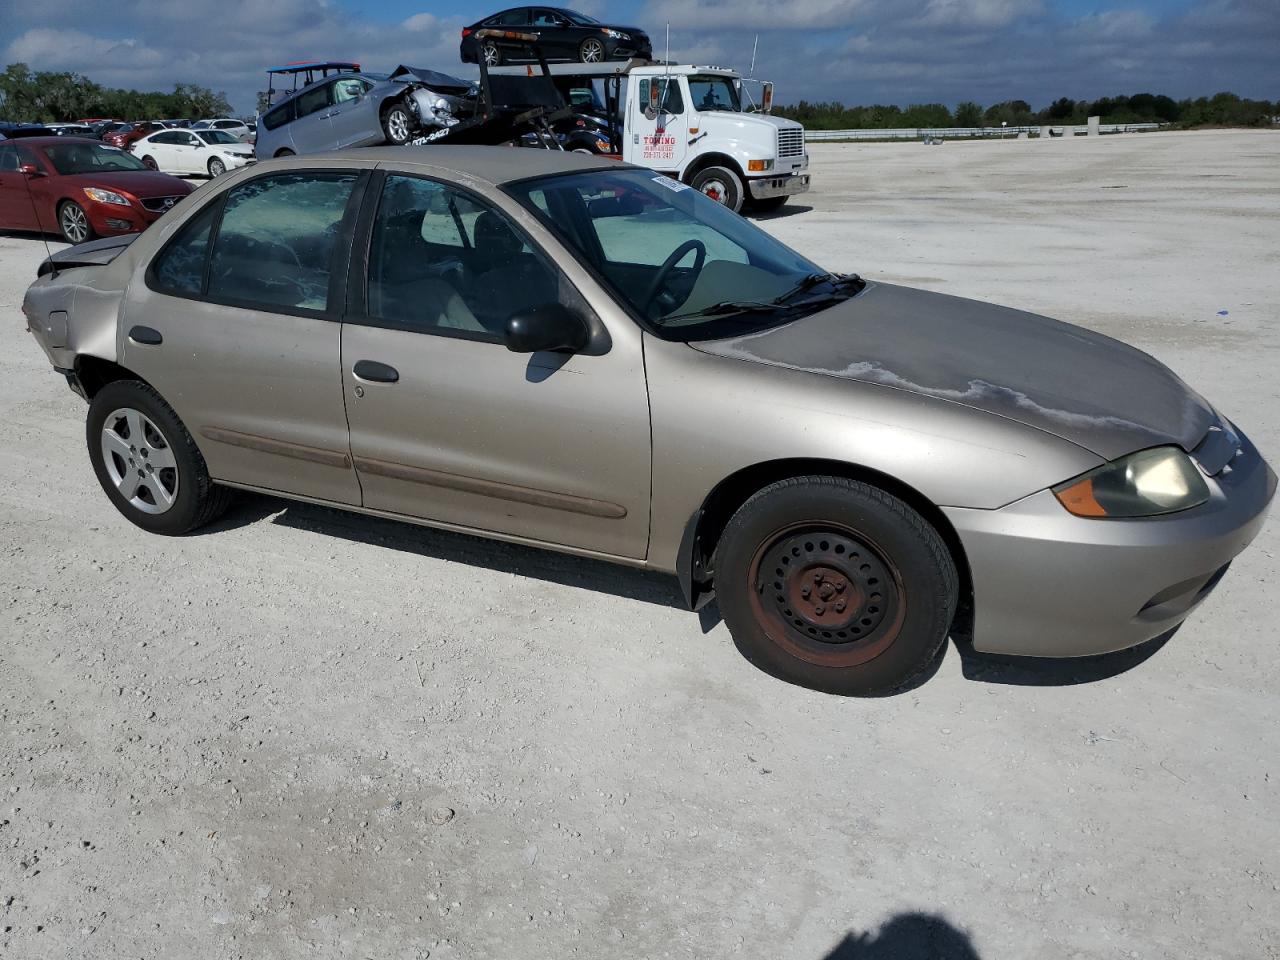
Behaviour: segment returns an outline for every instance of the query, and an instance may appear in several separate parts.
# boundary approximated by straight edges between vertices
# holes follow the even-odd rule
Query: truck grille
[[[805,150],[805,134],[803,128],[787,128],[778,130],[778,157],[783,158],[799,156],[803,155]]]

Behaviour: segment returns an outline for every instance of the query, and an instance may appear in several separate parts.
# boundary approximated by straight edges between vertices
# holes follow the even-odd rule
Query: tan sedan
[[[951,631],[970,632],[979,651],[1066,657],[1125,648],[1170,630],[1190,614],[1258,531],[1276,486],[1276,476],[1235,426],[1152,357],[1103,336],[1010,309],[828,273],[698,192],[650,171],[583,156],[514,148],[376,149],[258,164],[206,185],[139,238],[80,245],[47,261],[23,304],[28,323],[53,364],[88,401],[88,451],[106,496],[135,524],[160,534],[184,534],[217,516],[236,487],[671,572],[694,607],[714,593],[737,644],[755,664],[791,681],[841,693],[888,693],[930,667]]]

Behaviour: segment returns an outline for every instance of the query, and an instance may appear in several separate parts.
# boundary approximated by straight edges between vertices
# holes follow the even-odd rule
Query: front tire
[[[150,155],[146,155],[141,158],[144,165],[149,169],[154,171],[158,171],[158,165],[154,158]]]
[[[226,172],[226,167],[224,162],[215,157],[210,159],[208,163],[208,168],[209,176],[215,179]]]
[[[740,652],[762,670],[788,682],[835,694],[869,696],[889,694],[909,685],[938,659],[954,616],[959,592],[956,567],[938,532],[906,503],[878,488],[842,477],[811,476],[781,480],[757,492],[732,517],[717,546],[715,585],[721,611]]]
[[[709,166],[699,171],[692,179],[691,186],[735,212],[739,212],[743,204],[744,191],[742,180],[734,170],[721,166]]]
[[[579,58],[582,63],[601,63],[607,59],[606,49],[603,42],[595,38],[588,38],[580,44]]]
[[[94,239],[95,232],[83,208],[73,201],[65,201],[58,209],[58,221],[60,232],[66,241],[74,245]]]
[[[406,145],[411,138],[412,124],[407,110],[402,104],[394,104],[384,112],[382,122],[384,134],[388,143],[397,146]]]
[[[126,519],[149,532],[165,535],[181,535],[211,522],[225,511],[231,500],[231,491],[212,482],[202,454],[177,415],[152,387],[140,381],[115,381],[101,388],[91,402],[85,428],[90,460],[104,492]]]

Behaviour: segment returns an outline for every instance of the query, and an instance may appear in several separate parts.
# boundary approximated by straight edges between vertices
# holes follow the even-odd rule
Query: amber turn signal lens
[[[1099,503],[1094,494],[1092,477],[1087,477],[1068,487],[1059,489],[1054,491],[1055,495],[1067,510],[1073,514],[1084,517],[1107,517],[1107,510]]]
[[[754,172],[763,172],[766,168],[764,160],[748,160],[748,170]]]

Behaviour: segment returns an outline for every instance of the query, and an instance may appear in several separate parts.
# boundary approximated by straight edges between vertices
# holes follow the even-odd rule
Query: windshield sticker
[[[658,176],[650,178],[656,183],[674,192],[679,192],[690,189],[689,186],[671,178],[664,176]]]

